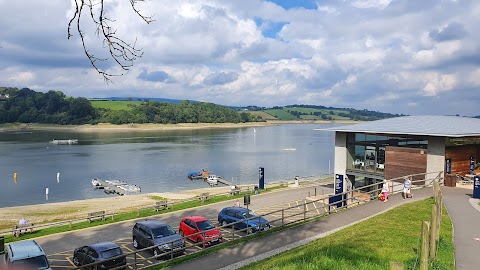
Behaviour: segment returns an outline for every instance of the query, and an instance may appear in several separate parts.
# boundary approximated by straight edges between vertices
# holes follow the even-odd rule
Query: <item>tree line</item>
[[[89,100],[83,97],[74,98],[65,96],[61,91],[36,92],[27,88],[20,89],[12,88],[0,88],[0,94],[8,94],[8,98],[0,98],[0,123],[36,123],[68,125],[108,123],[116,124],[139,123],[157,123],[166,124],[189,123],[233,123],[263,121],[262,118],[245,112],[240,113],[233,109],[211,103],[196,102],[191,104],[187,99],[178,104],[152,101],[138,102],[138,104],[132,104],[130,110],[115,110],[94,108]]]

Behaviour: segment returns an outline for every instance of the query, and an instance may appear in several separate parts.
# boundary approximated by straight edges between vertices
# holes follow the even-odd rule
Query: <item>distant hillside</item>
[[[270,108],[265,108],[253,106],[244,107],[239,109],[247,111],[253,114],[259,115],[259,112],[270,115],[270,119],[285,120],[347,120],[366,121],[370,121],[394,117],[403,116],[403,115],[378,112],[379,111],[359,110],[351,108],[340,108],[310,105],[290,105],[282,107],[277,106]],[[268,117],[262,116],[263,119],[269,119]]]
[[[178,99],[157,98],[134,97],[108,97],[104,98],[89,98],[89,100],[96,101],[145,101],[153,101],[171,103],[179,104],[182,100]],[[189,100],[191,104],[199,101],[195,101]]]

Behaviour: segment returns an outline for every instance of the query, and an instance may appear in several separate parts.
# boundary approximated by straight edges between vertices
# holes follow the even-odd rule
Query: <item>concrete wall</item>
[[[335,153],[334,170],[334,174],[339,174],[344,175],[344,192],[346,191],[347,185],[351,185],[350,181],[348,179],[347,181],[346,173],[347,165],[346,167],[347,158],[347,154],[346,139],[347,137],[345,132],[336,132],[335,135]]]
[[[427,168],[427,173],[431,173],[435,172],[444,171],[445,169],[445,137],[432,137],[432,136],[428,138],[428,145]],[[426,177],[430,178],[434,177],[432,173]]]

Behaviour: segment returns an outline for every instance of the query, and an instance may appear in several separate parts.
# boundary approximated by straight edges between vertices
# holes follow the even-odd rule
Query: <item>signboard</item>
[[[446,159],[446,174],[451,174],[451,159]]]
[[[334,186],[335,190],[335,194],[339,194],[343,193],[344,183],[344,176],[339,174],[336,174],[335,177],[335,181]],[[346,196],[344,195],[337,195],[339,196],[334,196],[330,197],[329,202],[329,204],[333,204],[338,208],[343,207],[343,206],[345,202],[341,200]]]
[[[473,156],[470,156],[470,174],[474,174],[475,164],[475,160]]]
[[[264,182],[265,184],[264,175],[264,167],[259,167],[259,189],[264,190]]]
[[[475,175],[474,178],[474,185],[473,196],[471,197],[478,199],[480,199],[480,177],[479,175]]]

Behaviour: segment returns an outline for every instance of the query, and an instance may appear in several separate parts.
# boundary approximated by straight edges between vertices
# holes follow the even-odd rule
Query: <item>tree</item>
[[[128,71],[135,60],[143,55],[142,49],[136,48],[136,40],[132,43],[126,41],[119,37],[115,29],[111,27],[110,23],[115,21],[106,15],[107,11],[105,4],[109,1],[101,0],[75,0],[75,12],[68,24],[68,40],[72,35],[72,28],[76,26],[76,31],[79,35],[85,53],[91,64],[100,75],[102,75],[106,82],[110,82],[112,76],[121,76],[125,73],[117,74],[112,74],[100,68],[97,61],[106,61],[107,59],[97,57],[87,49],[85,42],[85,35],[81,26],[81,16],[86,13],[96,26],[96,35],[103,40],[102,42],[105,48],[107,48],[112,59],[120,66],[123,71]],[[138,2],[144,2],[144,0],[129,0],[134,12],[148,24],[154,21],[151,16],[145,16],[138,10],[136,6]]]

